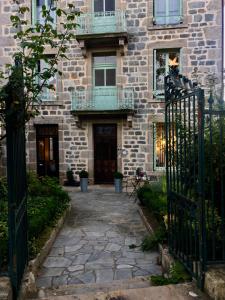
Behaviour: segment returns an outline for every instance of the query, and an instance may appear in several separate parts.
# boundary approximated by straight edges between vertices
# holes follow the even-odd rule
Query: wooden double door
[[[113,175],[117,168],[117,124],[93,124],[94,148],[94,176],[96,184],[102,184],[113,183]]]

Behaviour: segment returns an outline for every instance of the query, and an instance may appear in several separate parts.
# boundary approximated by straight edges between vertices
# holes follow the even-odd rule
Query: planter
[[[115,187],[115,192],[117,193],[121,193],[122,191],[122,179],[116,179],[115,177],[114,181]]]
[[[80,178],[80,182],[81,192],[87,192],[88,190],[88,178]]]

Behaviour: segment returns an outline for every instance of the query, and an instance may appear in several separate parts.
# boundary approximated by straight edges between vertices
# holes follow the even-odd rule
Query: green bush
[[[27,175],[28,187],[28,194],[27,203],[28,213],[27,211],[28,219],[28,228],[29,250],[29,254],[32,256],[36,255],[37,251],[39,250],[37,241],[42,233],[49,227],[53,226],[68,206],[69,198],[68,194],[62,188],[58,183],[56,179],[48,177],[38,178],[36,174],[31,173]],[[8,235],[7,220],[8,216],[7,191],[7,187],[5,179],[0,179],[0,212],[1,210],[0,219],[0,256],[7,258],[7,247]]]
[[[117,172],[114,173],[114,178],[117,179],[123,179],[123,174],[122,173],[117,171]]]
[[[148,194],[150,195],[152,191],[150,184],[146,183],[144,183],[144,185],[139,188],[138,187],[137,193],[137,197],[142,205],[143,205],[147,204],[145,203],[146,197],[146,193],[150,193]]]
[[[79,172],[79,177],[82,178],[88,178],[89,175],[87,171],[83,170]]]
[[[166,238],[166,231],[164,226],[163,225],[156,229],[155,233],[149,236],[146,236],[143,240],[141,244],[141,247],[142,251],[149,251],[153,249],[157,248],[158,244],[159,243],[163,242]]]
[[[191,281],[191,276],[180,262],[176,261],[171,267],[169,271],[169,275],[168,278],[167,278],[162,275],[154,275],[150,277],[151,281],[152,284],[156,286],[166,285],[171,284],[176,284]]]

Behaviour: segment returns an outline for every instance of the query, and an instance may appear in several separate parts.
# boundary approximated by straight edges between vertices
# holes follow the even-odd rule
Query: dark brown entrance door
[[[56,125],[40,125],[36,127],[36,134],[37,156],[37,172],[39,176],[45,176],[58,177],[59,175],[59,163],[58,130],[58,126]]]
[[[94,138],[94,176],[96,184],[107,183],[113,183],[113,175],[117,168],[117,124],[93,124]]]

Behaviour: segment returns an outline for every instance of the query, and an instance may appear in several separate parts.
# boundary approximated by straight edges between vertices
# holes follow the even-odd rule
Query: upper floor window
[[[115,11],[115,0],[94,0],[94,12],[110,12]]]
[[[175,66],[180,67],[180,49],[157,49],[159,50],[154,50],[154,95],[159,98],[162,97],[164,98],[164,77],[168,75],[170,66]]]
[[[42,88],[41,95],[41,97],[40,95],[42,101],[52,101],[56,99],[56,88],[57,78],[56,74],[55,74],[48,79],[46,81],[43,77],[47,76],[46,75],[45,72],[48,73],[48,71],[47,71],[50,67],[50,65],[44,60],[40,60],[37,67],[38,71],[39,74],[43,74],[43,76],[38,76],[37,79],[38,84],[41,86],[45,80],[45,85],[51,85],[55,88],[53,89],[55,90],[47,88],[46,86]]]
[[[32,3],[32,23],[34,24],[38,23],[40,24],[44,24],[45,22],[45,17],[43,17],[42,12],[42,7],[44,6],[47,8],[45,9],[50,9],[50,16],[52,17],[53,21],[53,23],[56,23],[56,14],[55,10],[51,10],[52,7],[53,9],[54,4],[53,0],[33,0]]]
[[[182,1],[184,0],[155,0],[154,3],[154,23],[158,25],[174,24],[178,24],[181,23],[182,19]]]
[[[116,57],[114,53],[110,53],[106,55],[100,54],[94,54],[93,57],[93,72],[94,86],[96,87],[111,86],[115,86],[116,84]]]

